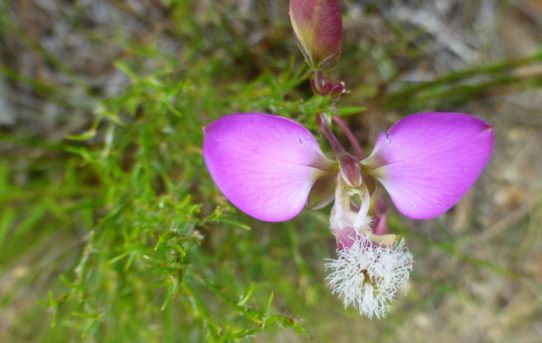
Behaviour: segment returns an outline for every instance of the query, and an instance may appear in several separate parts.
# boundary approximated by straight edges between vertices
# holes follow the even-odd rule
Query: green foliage
[[[192,341],[226,342],[245,338],[279,327],[289,327],[302,334],[304,330],[290,308],[278,310],[274,293],[277,288],[284,290],[279,299],[298,297],[303,291],[313,304],[316,300],[314,287],[321,288],[323,283],[315,277],[298,250],[300,242],[293,224],[283,225],[282,234],[259,239],[262,223],[254,223],[259,233],[254,233],[245,216],[240,218],[215,187],[205,169],[201,154],[202,126],[225,113],[237,111],[266,111],[292,115],[312,121],[315,112],[328,109],[329,99],[314,98],[306,102],[287,98],[301,82],[306,82],[306,71],[294,72],[294,66],[278,75],[265,74],[252,82],[231,82],[232,91],[218,87],[214,82],[215,68],[197,68],[198,61],[187,56],[185,62],[193,66],[189,69],[178,68],[176,57],[162,55],[158,49],[149,46],[144,57],[162,66],[157,72],[144,73],[135,62],[119,61],[115,66],[130,78],[130,85],[121,94],[100,102],[91,128],[79,134],[72,134],[54,148],[63,160],[56,168],[66,168],[55,189],[48,181],[32,186],[33,198],[41,199],[30,207],[10,237],[12,247],[40,222],[53,231],[57,227],[49,216],[64,220],[61,225],[71,229],[78,225],[76,246],[79,254],[71,271],[61,275],[59,284],[49,294],[46,306],[52,314],[52,330],[42,332],[44,341],[79,337],[99,342],[167,341],[176,342],[188,338]],[[283,265],[302,268],[303,286],[298,290],[288,290],[289,284],[270,286],[271,279],[285,280]],[[15,211],[7,207],[0,228],[2,240],[15,219]],[[321,237],[327,237],[325,225],[318,225]],[[61,207],[62,202],[70,202],[70,208]],[[7,179],[8,167],[3,167],[3,174]],[[290,270],[291,278],[299,272]]]
[[[122,95],[106,100],[100,107],[95,128],[79,136],[72,136],[66,150],[79,155],[96,180],[95,211],[99,213],[84,242],[85,246],[73,276],[65,276],[64,291],[57,292],[51,297],[49,306],[56,317],[56,326],[64,326],[85,337],[90,336],[102,341],[180,341],[184,336],[196,341],[229,341],[250,336],[277,326],[292,327],[299,332],[303,331],[296,318],[273,313],[273,293],[260,286],[257,278],[251,278],[249,271],[255,268],[252,263],[242,267],[243,260],[265,254],[270,245],[253,252],[251,227],[236,221],[229,204],[223,200],[205,170],[201,155],[202,127],[206,121],[218,116],[227,108],[231,109],[249,107],[292,109],[298,104],[284,100],[284,90],[298,80],[284,74],[282,84],[267,76],[242,88],[240,97],[223,100],[213,87],[201,83],[205,78],[199,70],[197,79],[175,77],[172,63],[162,71],[141,77],[124,63],[116,66],[131,77],[131,85]]]

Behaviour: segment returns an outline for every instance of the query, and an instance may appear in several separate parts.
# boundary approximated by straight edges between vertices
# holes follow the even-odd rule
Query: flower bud
[[[290,0],[290,19],[299,45],[308,63],[312,68],[319,69],[327,69],[333,67],[336,63],[341,55],[343,39],[343,28],[339,0]]]
[[[326,96],[330,94],[331,91],[332,93],[333,87],[333,82],[328,80],[323,74],[323,73],[319,71],[316,71],[312,73],[310,81],[311,87],[312,85],[313,92],[322,96]]]
[[[342,81],[333,81],[331,85],[331,91],[330,89],[331,99],[336,102],[340,100],[343,95],[346,94],[347,90],[346,91],[345,83]]]
[[[347,153],[345,153],[339,156],[339,163],[341,175],[344,181],[351,187],[358,188],[362,183],[362,178],[360,170],[359,161],[354,157]]]

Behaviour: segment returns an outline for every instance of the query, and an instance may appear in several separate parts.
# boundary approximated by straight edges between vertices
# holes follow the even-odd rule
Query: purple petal
[[[455,113],[420,113],[405,117],[394,125],[386,134],[381,133],[371,156],[363,163],[370,171],[385,187],[399,211],[406,216],[415,219],[427,219],[440,215],[456,204],[475,182],[488,162],[493,148],[494,138],[493,128],[477,117]]]
[[[257,219],[273,222],[289,220],[301,212],[306,202],[312,186],[318,177],[324,174],[324,170],[332,163],[324,157],[316,140],[305,127],[289,119],[267,114],[232,114],[219,119],[204,129],[204,158],[208,169],[214,181],[229,200],[242,211]]]

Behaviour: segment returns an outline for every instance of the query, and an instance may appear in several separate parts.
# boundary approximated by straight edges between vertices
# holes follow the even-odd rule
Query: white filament
[[[407,284],[413,262],[413,256],[404,245],[404,241],[400,239],[390,246],[377,245],[364,236],[358,235],[350,248],[338,250],[338,258],[327,263],[325,268],[332,270],[327,279],[333,294],[337,294],[343,301],[345,307],[352,306],[370,319],[375,318],[379,319],[385,317],[399,288]]]
[[[350,188],[339,175],[337,179],[337,184],[335,194],[335,202],[331,212],[330,222],[333,233],[337,236],[341,236],[339,231],[346,229],[350,230],[352,229],[356,232],[362,234],[367,234],[371,232],[370,226],[372,222],[372,218],[368,215],[370,204],[370,195],[365,185],[359,188]],[[360,205],[359,209],[356,211],[351,208],[352,200],[355,196],[359,197]]]

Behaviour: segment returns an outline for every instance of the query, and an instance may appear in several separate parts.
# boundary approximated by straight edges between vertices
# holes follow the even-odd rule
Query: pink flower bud
[[[290,19],[300,47],[307,61],[312,68],[319,69],[326,69],[334,66],[341,55],[343,39],[343,28],[339,0],[290,0]]]
[[[339,156],[339,163],[341,175],[346,183],[351,187],[357,188],[360,187],[362,183],[362,179],[359,162],[356,158],[351,155],[347,153],[343,153],[343,154]]]

